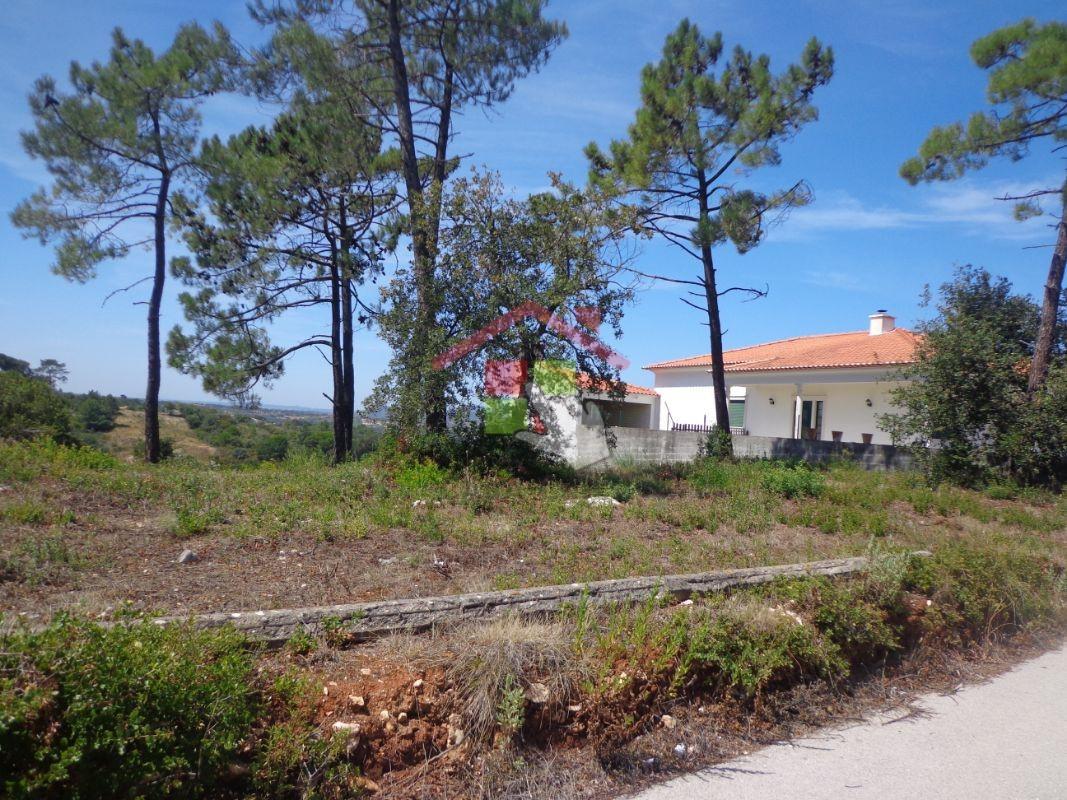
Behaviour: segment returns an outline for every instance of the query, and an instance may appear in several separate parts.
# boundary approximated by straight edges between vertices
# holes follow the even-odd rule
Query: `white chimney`
[[[879,309],[876,313],[869,316],[869,333],[873,336],[893,331],[895,327],[895,317],[887,313],[886,309]]]

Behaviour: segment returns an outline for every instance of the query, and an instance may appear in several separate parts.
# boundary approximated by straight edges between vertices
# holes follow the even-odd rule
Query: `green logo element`
[[[484,429],[487,434],[510,435],[526,428],[527,399],[507,397],[500,398],[488,397],[484,399],[485,405],[485,422]]]
[[[545,396],[571,396],[577,393],[576,363],[564,360],[550,360],[536,361],[533,366],[533,382]]]

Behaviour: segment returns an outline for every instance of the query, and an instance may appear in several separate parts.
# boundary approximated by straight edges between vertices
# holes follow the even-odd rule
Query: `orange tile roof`
[[[582,372],[578,376],[578,384],[580,388],[608,394],[611,390],[610,382],[604,380],[598,381],[594,381],[593,377],[587,373]],[[658,392],[650,388],[624,383],[623,386],[626,395],[635,394],[639,395],[658,396]]]
[[[742,372],[902,365],[914,362],[916,349],[922,336],[906,329],[896,328],[889,332],[872,336],[866,331],[798,337],[724,351],[725,372]],[[711,367],[711,358],[710,354],[652,363],[644,368],[651,370],[690,367]]]

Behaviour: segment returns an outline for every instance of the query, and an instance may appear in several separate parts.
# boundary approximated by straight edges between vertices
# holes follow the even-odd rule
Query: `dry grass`
[[[142,412],[123,407],[120,411],[114,429],[102,436],[103,444],[108,451],[122,459],[131,462],[138,460],[135,455],[138,448],[142,446],[144,433],[144,418]],[[209,462],[217,455],[214,447],[198,439],[183,417],[171,414],[161,413],[160,418],[161,437],[170,440],[173,444],[175,454],[187,456],[205,463]]]
[[[434,639],[423,651],[421,658],[427,667],[439,666],[444,668],[447,679],[455,687],[467,736],[477,741],[488,740],[496,726],[511,727],[513,732],[522,727],[522,720],[511,716],[524,705],[526,698],[548,708],[566,706],[575,694],[578,684],[587,671],[574,646],[573,631],[562,623],[524,620],[516,616],[508,616],[488,623],[455,629],[445,637]]]

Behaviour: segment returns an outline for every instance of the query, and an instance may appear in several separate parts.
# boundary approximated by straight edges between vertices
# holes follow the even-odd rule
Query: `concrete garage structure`
[[[890,444],[889,436],[878,426],[878,416],[891,410],[891,391],[898,382],[894,374],[899,367],[913,362],[920,337],[911,331],[896,327],[894,317],[882,310],[870,316],[867,331],[797,337],[725,351],[725,371],[729,390],[730,426],[735,434],[833,442]],[[703,431],[715,424],[710,354],[655,363],[646,367],[654,375],[654,387],[660,399],[659,430]]]

